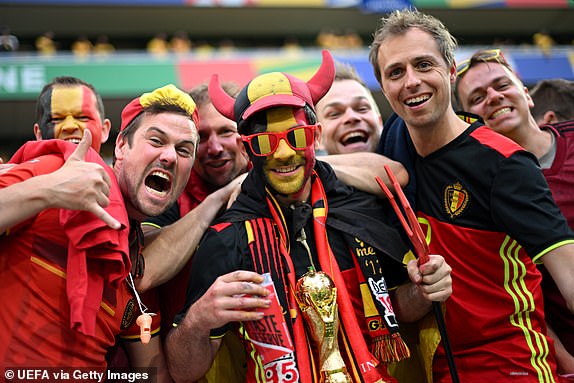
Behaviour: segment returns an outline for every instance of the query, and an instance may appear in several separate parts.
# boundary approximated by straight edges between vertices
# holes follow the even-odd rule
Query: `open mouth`
[[[430,95],[422,95],[420,96],[414,97],[407,100],[404,102],[409,106],[417,106],[422,104],[428,100],[429,98],[430,100]]]
[[[145,182],[145,186],[148,191],[159,196],[165,196],[171,188],[171,178],[166,173],[155,171],[146,177]]]
[[[368,141],[369,137],[365,132],[352,132],[343,137],[341,141],[342,145],[347,146],[347,145],[351,145],[357,143],[365,143]]]

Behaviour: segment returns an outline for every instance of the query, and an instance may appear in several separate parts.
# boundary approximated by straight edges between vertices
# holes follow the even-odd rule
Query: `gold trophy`
[[[339,350],[337,337],[338,329],[337,290],[331,278],[326,274],[311,267],[297,282],[296,289],[297,300],[311,336],[317,344],[319,352],[320,378],[321,383],[351,383],[352,381]]]

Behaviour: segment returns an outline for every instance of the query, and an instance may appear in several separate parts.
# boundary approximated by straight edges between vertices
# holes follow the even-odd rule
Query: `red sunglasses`
[[[305,150],[313,144],[315,139],[315,130],[317,129],[317,125],[307,125],[292,128],[282,132],[267,132],[259,133],[242,137],[242,141],[248,145],[255,156],[266,156],[270,155],[276,151],[280,141],[282,138],[293,150]]]

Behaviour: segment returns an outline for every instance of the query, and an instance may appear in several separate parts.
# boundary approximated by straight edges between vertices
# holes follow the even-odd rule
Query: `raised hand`
[[[114,229],[120,229],[121,224],[103,209],[109,205],[109,195],[111,182],[109,176],[101,165],[83,161],[90,147],[92,138],[89,130],[85,130],[83,138],[74,152],[62,167],[55,172],[44,176],[45,186],[49,195],[51,207],[64,208],[74,210],[83,210],[92,212],[109,226]]]

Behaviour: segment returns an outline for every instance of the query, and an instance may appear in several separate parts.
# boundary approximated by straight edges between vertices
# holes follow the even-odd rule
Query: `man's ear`
[[[453,63],[449,69],[449,76],[451,84],[452,85],[454,85],[456,81],[457,75],[457,68],[456,63],[454,60]]]
[[[108,118],[104,119],[102,129],[101,142],[102,144],[106,142],[108,140],[110,131],[111,131],[111,122]]]
[[[243,155],[248,161],[249,159],[249,158],[246,147],[241,137],[241,135],[237,134],[236,143],[237,146],[241,155]]]
[[[525,96],[527,100],[528,106],[530,108],[534,107],[534,102],[530,95],[527,87],[525,86],[523,86],[523,91],[524,89]]]
[[[124,158],[124,153],[128,146],[128,141],[127,137],[122,135],[123,134],[118,134],[116,138],[116,141],[114,151],[114,155],[116,159],[116,160],[120,160]]]
[[[315,131],[315,141],[314,146],[315,150],[324,150],[323,146],[321,145],[322,137],[322,126],[320,123],[316,123],[317,127]]]
[[[42,136],[41,130],[38,124],[36,123],[35,123],[33,128],[34,132],[34,137],[35,135],[36,140],[41,141],[43,139]]]
[[[558,122],[558,118],[556,116],[555,112],[551,110],[548,110],[550,111],[545,112],[540,125],[550,124]]]

